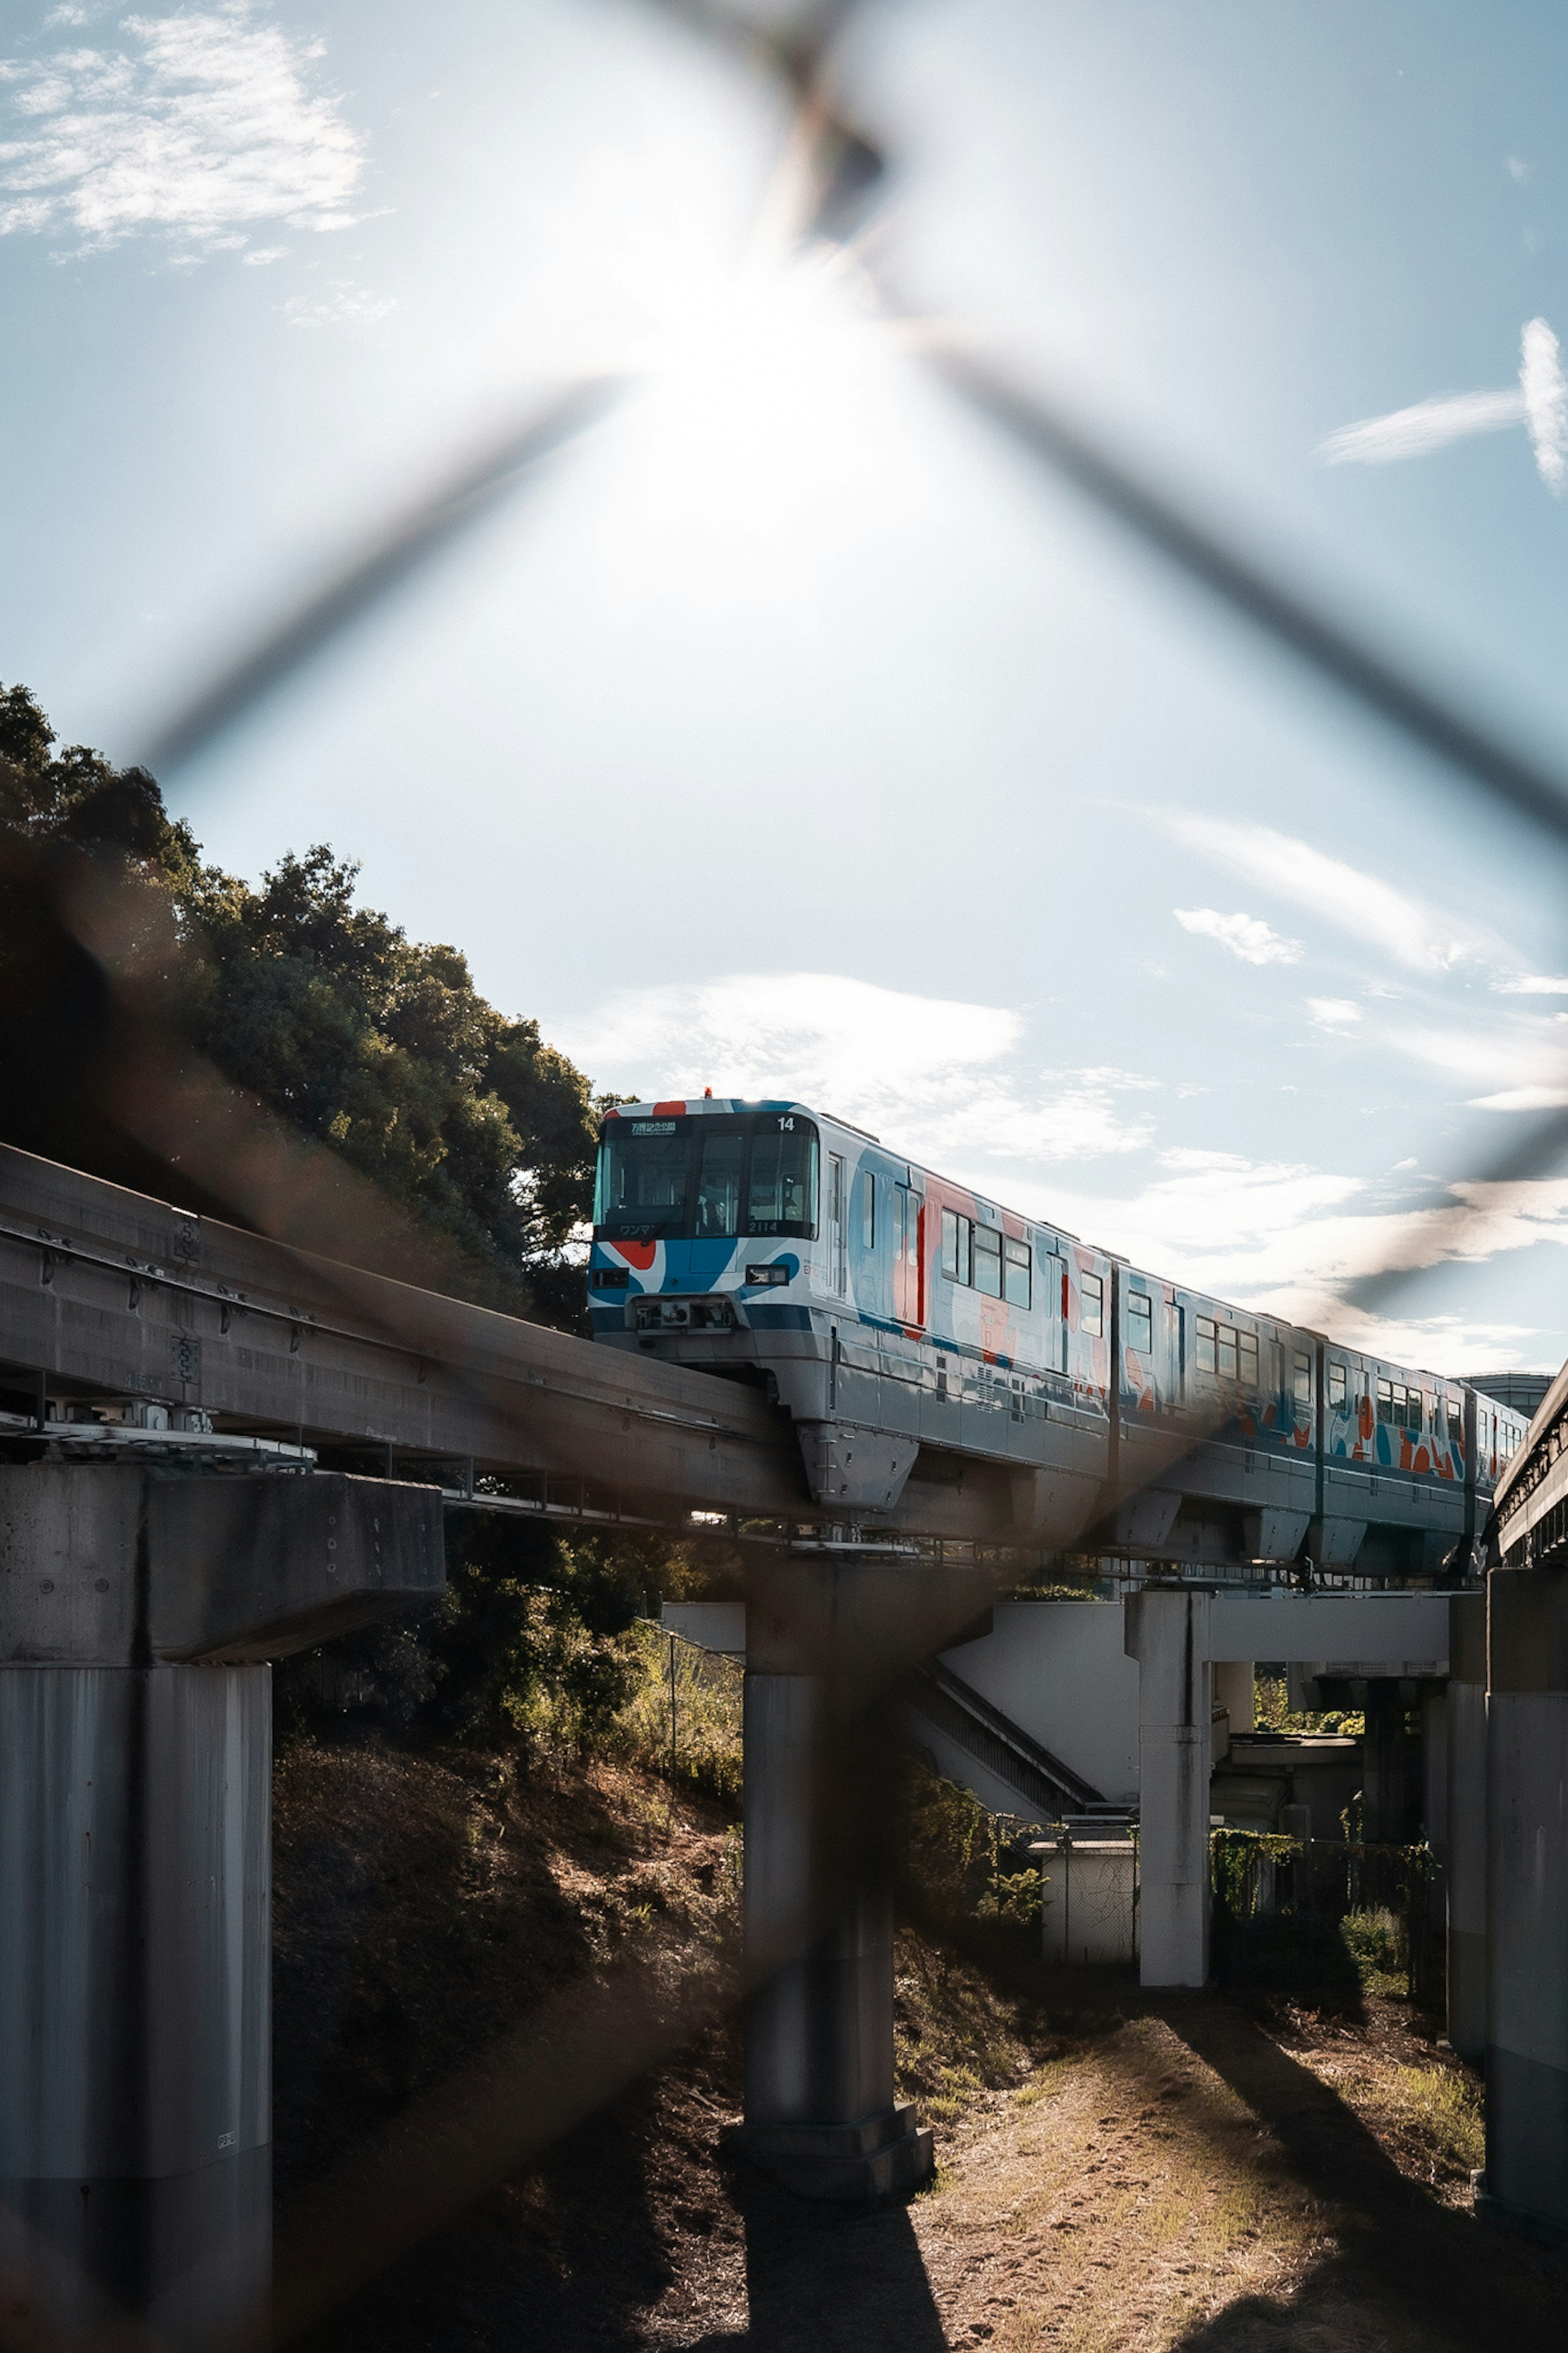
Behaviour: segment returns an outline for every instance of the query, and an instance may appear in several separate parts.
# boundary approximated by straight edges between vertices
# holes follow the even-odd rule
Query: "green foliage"
[[[1340,1935],[1363,1984],[1368,1991],[1403,1995],[1408,1988],[1409,1944],[1406,1922],[1387,1906],[1349,1912],[1340,1923]]]
[[[195,956],[189,1013],[194,1041],[231,1078],[503,1274],[542,1273],[590,1210],[596,1120],[586,1080],[541,1039],[536,1022],[505,1018],[475,991],[465,958],[455,947],[413,944],[385,915],[355,904],[356,867],[319,844],[303,858],[286,856],[256,891],[207,869],[185,901]]]
[[[1039,1870],[1029,1868],[1016,1873],[997,1874],[976,1904],[977,1916],[1026,1927],[1037,1926],[1041,1920],[1045,1881]]]
[[[1256,1698],[1255,1728],[1261,1731],[1340,1735],[1360,1738],[1364,1735],[1364,1716],[1361,1711],[1327,1710],[1323,1711],[1291,1710],[1289,1705],[1289,1692],[1287,1677],[1258,1675],[1255,1683]]]
[[[905,1854],[908,1872],[921,1894],[940,1915],[959,1915],[973,1910],[993,1856],[993,1820],[970,1791],[919,1765],[911,1768],[906,1792]]]
[[[79,744],[55,751],[58,738],[35,699],[24,686],[0,689],[0,832],[46,853],[80,852],[131,860],[171,887],[186,886],[196,872],[199,853],[187,827],[168,818],[157,783],[142,768],[117,770],[100,754]]]
[[[918,1761],[910,1765],[904,1791],[904,1857],[906,1876],[923,1905],[942,1918],[977,1917],[1024,1926],[1038,1923],[1045,1884],[1037,1869],[1016,1867],[1018,1842],[1039,1826],[1024,1824],[1018,1818],[995,1816],[967,1789],[941,1777]]]
[[[673,1773],[676,1784],[739,1809],[743,1787],[742,1671],[738,1663],[677,1638],[673,1647],[675,1690]],[[629,1629],[619,1648],[636,1679],[608,1738],[619,1754],[668,1778],[672,1769],[670,1666],[672,1651],[669,1637],[655,1625],[638,1624]]]
[[[289,1727],[316,1728],[335,1717],[368,1719],[396,1734],[426,1733],[491,1747],[524,1746],[573,1754],[618,1745],[617,1720],[637,1687],[640,1662],[626,1636],[655,1565],[645,1546],[590,1539],[567,1543],[547,1527],[508,1517],[477,1514],[459,1521],[448,1542],[447,1589],[438,1603],[417,1618],[366,1628],[278,1671],[279,1716]]]
[[[570,1243],[590,1211],[598,1106],[583,1074],[542,1039],[536,1022],[505,1017],[481,997],[458,948],[413,943],[387,915],[356,903],[357,867],[323,845],[284,858],[256,889],[205,862],[188,827],[169,818],[154,778],[78,745],[57,752],[55,733],[29,691],[14,684],[0,696],[0,1137],[125,1181],[123,1159],[75,1098],[93,1099],[98,1059],[117,1050],[111,999],[135,976],[135,1018],[174,1050],[197,1050],[237,1087],[340,1156],[477,1261],[483,1295],[576,1329],[586,1328],[582,1277]],[[80,943],[112,939],[112,976]],[[99,912],[86,931],[79,920],[86,893]]]

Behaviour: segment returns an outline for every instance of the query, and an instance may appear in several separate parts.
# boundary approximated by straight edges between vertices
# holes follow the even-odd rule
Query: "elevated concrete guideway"
[[[422,1461],[458,1482],[475,1474],[534,1482],[540,1506],[590,1517],[685,1523],[693,1510],[815,1524],[829,1516],[810,1500],[795,1430],[787,1414],[744,1383],[620,1352],[226,1225],[5,1146],[0,1148],[0,1391],[8,1389],[14,1427],[64,1400],[172,1400],[174,1422],[208,1415],[215,1428],[383,1454],[413,1474]],[[900,1509],[878,1520],[889,1533],[1017,1546],[1014,1489],[1003,1465],[953,1463],[954,1477],[910,1483]]]

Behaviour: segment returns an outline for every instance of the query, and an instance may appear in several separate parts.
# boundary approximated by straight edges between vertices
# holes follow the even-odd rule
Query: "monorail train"
[[[1468,1565],[1484,1534],[1495,1482],[1526,1431],[1522,1417],[1458,1381],[1370,1357],[1314,1333],[1163,1281],[1051,1224],[1016,1214],[893,1153],[872,1135],[801,1103],[705,1098],[623,1105],[605,1114],[598,1168],[588,1293],[595,1338],[763,1384],[795,1420],[812,1499],[854,1524],[913,1508],[905,1482],[955,1481],[976,1461],[1007,1468],[1018,1540],[1203,1566],[1303,1562],[1371,1577],[1422,1575]]]

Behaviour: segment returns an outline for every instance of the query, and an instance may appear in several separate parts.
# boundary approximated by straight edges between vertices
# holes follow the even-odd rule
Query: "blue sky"
[[[381,516],[574,367],[652,359],[651,386],[169,790],[215,857],[247,875],[318,839],[363,860],[365,892],[418,934],[465,947],[481,986],[621,1090],[800,1091],[1004,1198],[1241,1299],[1317,1318],[1446,1369],[1568,1354],[1568,1182],[1462,1189],[1567,1082],[1568,942],[1560,861],[1162,572],[952,407],[875,323],[856,261],[742,275],[781,131],[773,96],[646,7],[572,1],[148,9],[6,7],[0,50],[0,266],[7,331],[0,391],[0,677],[33,685],[64,733],[132,759],[186,691]],[[1215,519],[1522,742],[1568,760],[1568,407],[1554,337],[1568,339],[1568,14],[1550,5],[1252,5],[1250,0],[914,0],[863,10],[843,53],[843,89],[895,160],[875,252],[910,308],[981,337]],[[1355,1271],[1389,1261],[1423,1271],[1380,1323],[1356,1308]]]

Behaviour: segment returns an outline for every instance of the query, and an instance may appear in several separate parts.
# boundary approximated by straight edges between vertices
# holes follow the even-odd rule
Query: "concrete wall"
[[[942,1663],[1113,1802],[1136,1802],[1138,1786],[1139,1669],[1124,1653],[1122,1607],[1110,1602],[1046,1600],[997,1603],[991,1634],[942,1653]]]
[[[1079,1965],[1123,1966],[1137,1957],[1136,1852],[1131,1839],[1058,1844],[1034,1854],[1045,1880],[1042,1911],[1043,1950],[1046,1960]]]
[[[746,1613],[744,1602],[665,1602],[660,1609],[663,1629],[709,1651],[743,1658],[746,1648]]]

